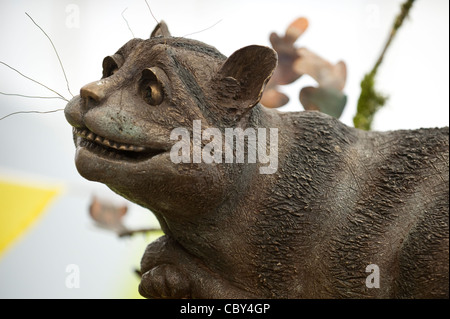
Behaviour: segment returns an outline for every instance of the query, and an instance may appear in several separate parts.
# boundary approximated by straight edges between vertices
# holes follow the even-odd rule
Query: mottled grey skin
[[[158,218],[165,235],[148,246],[141,262],[143,276],[139,289],[142,296],[154,298],[448,298],[449,268],[449,132],[448,128],[379,133],[361,131],[346,126],[332,117],[316,112],[283,113],[258,105],[262,90],[276,65],[276,54],[269,48],[252,46],[236,51],[228,60],[215,49],[197,41],[170,37],[165,26],[159,25],[148,40],[133,39],[104,62],[104,78],[82,88],[79,96],[70,101],[65,110],[66,118],[74,128],[77,170],[87,179],[104,183],[117,193],[151,210]],[[278,172],[266,175],[259,173],[260,164],[173,164],[168,153],[175,142],[168,139],[173,128],[181,127],[192,128],[192,120],[202,120],[202,127],[278,128],[279,136]],[[163,98],[158,105],[150,105],[143,98],[148,77],[163,85]],[[128,152],[114,150],[100,142],[86,142],[86,129],[98,136],[128,146]],[[380,288],[366,288],[366,265],[375,264],[380,268]],[[151,98],[159,92],[154,88]]]

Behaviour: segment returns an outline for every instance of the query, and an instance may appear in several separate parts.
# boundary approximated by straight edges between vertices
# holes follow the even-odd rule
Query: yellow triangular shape
[[[52,188],[27,185],[20,183],[9,182],[0,180],[0,257],[4,251],[30,227],[43,212],[49,203],[59,192],[59,188]]]

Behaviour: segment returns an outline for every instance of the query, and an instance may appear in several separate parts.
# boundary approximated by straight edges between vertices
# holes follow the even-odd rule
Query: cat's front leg
[[[166,236],[162,236],[148,246],[142,259],[141,264],[142,277],[139,289],[140,294],[147,298],[252,298],[256,297],[232,284],[218,274],[211,272],[201,261],[190,255],[174,240]]]
[[[191,298],[190,283],[185,273],[178,267],[171,264],[161,264],[149,270],[142,275],[141,282],[139,286],[139,292],[143,297],[156,299],[163,298]]]

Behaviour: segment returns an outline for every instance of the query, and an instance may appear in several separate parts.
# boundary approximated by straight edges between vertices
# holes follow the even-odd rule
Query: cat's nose
[[[94,101],[97,103],[99,103],[105,98],[107,86],[104,80],[99,80],[101,81],[96,81],[88,84],[84,86],[80,89],[80,96],[84,99],[89,101],[90,100]]]

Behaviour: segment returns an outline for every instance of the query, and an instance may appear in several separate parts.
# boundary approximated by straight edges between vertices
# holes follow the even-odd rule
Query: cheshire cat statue
[[[73,127],[77,170],[86,179],[103,183],[120,195],[153,211],[165,235],[148,245],[141,262],[142,277],[139,290],[143,296],[151,298],[449,298],[449,128],[383,132],[366,132],[345,125],[332,117],[313,111],[284,113],[264,107],[259,103],[264,87],[277,65],[277,55],[271,48],[253,45],[240,49],[227,58],[213,47],[197,41],[171,36],[163,21],[155,29],[149,39],[132,39],[114,54],[103,59],[103,78],[83,87],[65,108],[65,116]],[[369,265],[377,265],[379,285],[375,288],[367,284]]]

